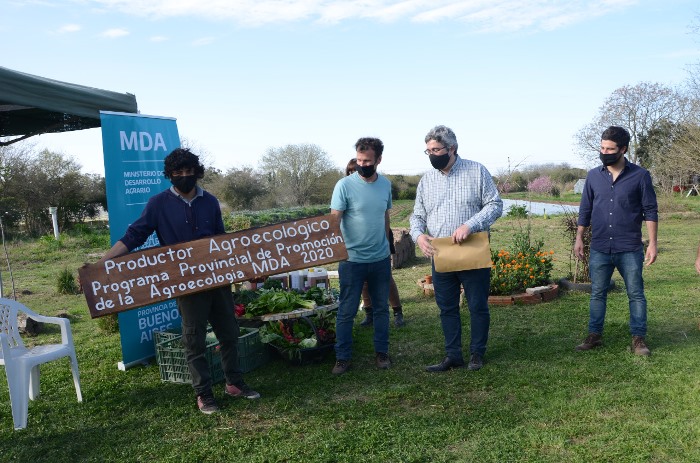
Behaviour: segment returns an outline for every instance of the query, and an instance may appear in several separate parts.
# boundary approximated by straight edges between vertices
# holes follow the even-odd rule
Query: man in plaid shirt
[[[426,257],[433,257],[434,251],[431,241],[435,238],[452,237],[454,243],[461,243],[472,233],[488,231],[491,225],[501,216],[503,205],[491,176],[485,167],[479,163],[461,158],[457,153],[458,144],[454,132],[446,126],[436,126],[425,136],[426,148],[425,153],[429,158],[434,170],[424,175],[418,185],[413,215],[410,220],[412,237]],[[464,290],[470,313],[471,325],[470,360],[467,368],[478,371],[482,366],[487,344],[490,320],[488,301],[490,282],[490,268],[447,272],[436,272],[433,265],[432,277],[445,343],[446,356],[440,363],[426,367],[427,372],[440,372],[464,366],[460,309],[460,285]]]

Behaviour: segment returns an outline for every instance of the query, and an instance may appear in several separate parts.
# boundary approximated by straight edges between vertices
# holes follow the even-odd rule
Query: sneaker
[[[632,343],[630,349],[635,355],[644,356],[650,356],[651,353],[645,342],[645,338],[642,336],[633,336]]]
[[[397,327],[401,327],[405,325],[404,317],[402,312],[395,312],[394,315],[394,326]]]
[[[480,370],[483,366],[483,358],[480,354],[476,353],[472,353],[468,364],[468,369],[474,371]]]
[[[377,368],[382,369],[389,369],[391,366],[391,361],[388,354],[387,353],[377,352],[376,355],[376,362]]]
[[[575,347],[575,350],[580,351],[587,351],[598,347],[602,345],[602,335],[595,333],[590,333],[584,341],[580,344]]]
[[[197,395],[197,404],[199,411],[207,415],[216,413],[220,410],[213,395],[209,394],[205,395]]]
[[[350,361],[348,360],[337,360],[332,370],[332,374],[335,375],[341,375],[343,374],[349,369],[350,365]]]
[[[258,399],[260,398],[260,394],[257,392],[251,389],[248,385],[241,381],[241,382],[234,385],[226,384],[225,387],[225,393],[230,396],[235,397],[243,398],[251,400]]]
[[[360,326],[365,327],[369,327],[373,325],[373,308],[371,307],[364,307],[363,309],[365,313],[365,318],[361,321]]]

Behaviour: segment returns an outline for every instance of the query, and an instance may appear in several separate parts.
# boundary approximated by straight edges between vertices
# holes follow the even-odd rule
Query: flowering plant
[[[544,244],[543,240],[538,240],[534,244],[530,243],[529,235],[519,234],[514,238],[514,243],[510,250],[503,249],[496,251],[492,251],[492,260],[490,290],[490,295],[508,295],[523,292],[527,288],[548,284],[553,266],[553,251],[543,251]]]
[[[321,312],[310,317],[295,318],[268,322],[259,329],[262,342],[274,346],[282,355],[287,357],[291,360],[301,360],[301,350],[314,348],[335,343],[335,314],[330,312]]]

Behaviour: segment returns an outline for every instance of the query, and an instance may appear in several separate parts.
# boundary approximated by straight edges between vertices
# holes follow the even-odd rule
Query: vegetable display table
[[[268,344],[272,352],[292,364],[297,366],[323,361],[327,354],[333,350],[335,342],[335,312],[339,305],[335,303],[304,311],[300,310],[279,314],[272,314],[260,317],[266,319],[260,330],[262,342]]]

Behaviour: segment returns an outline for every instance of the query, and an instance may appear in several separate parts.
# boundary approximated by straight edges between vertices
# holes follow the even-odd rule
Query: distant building
[[[585,179],[579,179],[575,184],[573,189],[574,193],[578,194],[582,194],[583,192],[584,187],[585,183]]]

